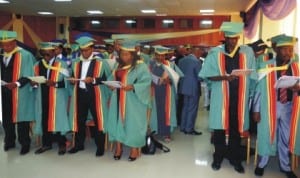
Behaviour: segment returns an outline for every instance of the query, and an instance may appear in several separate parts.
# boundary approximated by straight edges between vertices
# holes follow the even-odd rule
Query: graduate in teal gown
[[[5,134],[4,139],[4,151],[7,151],[15,147],[16,131],[17,126],[18,138],[19,142],[22,147],[20,153],[22,155],[27,154],[30,149],[30,142],[31,142],[29,134],[30,128],[30,121],[34,121],[34,106],[34,96],[31,90],[30,81],[27,77],[33,76],[33,71],[32,69],[35,59],[31,53],[17,46],[17,33],[13,31],[0,30],[0,42],[4,52],[0,57],[1,75],[1,80],[7,83],[2,86],[2,106],[2,110],[3,126]]]
[[[149,65],[150,71],[154,77],[158,77],[155,81],[155,78],[152,83],[151,92],[152,109],[150,125],[152,131],[156,131],[157,134],[163,138],[165,142],[171,142],[171,134],[177,126],[176,109],[176,103],[177,89],[176,91],[177,84],[173,77],[166,68],[166,66],[172,69],[182,78],[183,74],[179,68],[175,64],[171,62],[166,59],[166,55],[168,52],[168,48],[155,48],[155,56],[156,54],[155,60],[151,61]]]
[[[108,89],[102,82],[107,80],[107,79],[111,74],[110,69],[107,63],[94,54],[94,48],[95,39],[88,36],[82,36],[76,40],[80,47],[81,56],[73,61],[72,66],[72,77],[69,79],[72,87],[72,93],[69,118],[71,129],[75,134],[75,145],[68,152],[72,154],[84,150],[85,130],[87,120],[91,115],[95,126],[90,128],[94,136],[94,140],[97,148],[95,156],[99,157],[104,155],[106,124],[108,107],[107,109]]]
[[[145,146],[145,140],[147,129],[147,110],[150,98],[150,93],[151,75],[147,66],[147,65],[140,61],[138,61],[138,57],[135,51],[135,43],[125,41],[122,45],[120,53],[119,64],[116,70],[114,70],[112,75],[109,80],[122,82],[122,88],[117,88],[111,87],[112,93],[110,99],[108,123],[108,132],[110,141],[116,142],[116,148],[114,156],[114,160],[120,160],[122,153],[122,144],[131,147],[130,155],[128,159],[130,161],[134,161],[138,155],[138,148]]]
[[[221,168],[221,164],[225,156],[229,159],[235,170],[239,173],[244,173],[244,169],[241,163],[241,156],[236,153],[240,153],[240,138],[249,128],[249,103],[250,97],[254,91],[257,76],[255,71],[248,75],[240,75],[242,76],[231,75],[231,72],[235,69],[250,69],[255,70],[256,66],[255,59],[253,51],[250,47],[242,45],[238,45],[239,36],[243,29],[243,23],[223,22],[220,30],[224,32],[225,40],[225,44],[211,49],[205,61],[199,74],[199,77],[210,81],[211,87],[211,100],[209,118],[209,128],[214,130],[214,141],[215,151],[212,166],[213,170],[218,170]],[[228,145],[226,145],[225,138],[226,131],[229,135],[229,140]]]
[[[282,35],[275,40],[276,44],[275,50],[277,53],[275,59],[269,59],[267,55],[260,56],[257,71],[261,77],[256,88],[256,97],[258,101],[254,106],[254,119],[258,122],[257,129],[257,149],[259,157],[258,165],[255,170],[255,175],[260,176],[264,175],[264,169],[267,165],[270,156],[274,156],[278,152],[281,171],[285,173],[287,177],[294,177],[294,174],[291,169],[289,161],[289,153],[299,154],[299,129],[300,101],[298,89],[299,88],[298,84],[290,89],[278,89],[274,88],[276,82],[280,76],[285,75],[300,76],[300,69],[299,64],[293,53],[294,38],[284,35]]]
[[[65,78],[69,76],[65,73],[60,72],[63,70],[67,71],[68,67],[66,63],[60,59],[55,56],[55,50],[54,45],[50,42],[45,42],[40,44],[43,56],[45,57],[34,65],[34,76],[43,76],[47,79],[46,83],[40,84],[33,81],[32,84],[34,86],[36,103],[35,108],[36,119],[35,130],[37,135],[42,135],[42,147],[38,149],[35,153],[39,154],[51,149],[54,141],[58,142],[59,149],[58,154],[61,155],[65,154],[66,150],[66,139],[64,135],[70,130],[68,117],[67,113],[68,97],[68,91],[67,89],[68,83]]]

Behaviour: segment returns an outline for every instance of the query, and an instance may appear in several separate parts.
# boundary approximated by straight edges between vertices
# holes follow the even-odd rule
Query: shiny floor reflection
[[[8,152],[3,152],[3,131],[1,127],[0,132],[0,178],[101,178],[168,178],[234,178],[250,178],[255,177],[253,173],[254,169],[252,156],[250,165],[243,164],[247,173],[243,174],[236,173],[226,159],[223,163],[221,170],[216,172],[211,169],[213,147],[210,143],[210,133],[207,127],[207,111],[200,107],[196,126],[196,130],[202,131],[204,135],[198,136],[188,136],[181,133],[177,130],[172,137],[173,141],[166,145],[171,148],[171,153],[163,153],[159,151],[153,156],[143,156],[136,161],[131,163],[127,161],[129,150],[125,150],[120,161],[113,161],[113,153],[107,151],[104,157],[98,158],[94,157],[95,151],[93,140],[86,141],[86,149],[74,155],[67,154],[63,156],[57,156],[57,146],[55,145],[53,149],[40,155],[34,155],[35,148],[33,145],[30,153],[24,156],[19,155],[19,146],[15,149]],[[279,171],[277,159],[273,158],[266,169],[264,178],[273,178],[286,177]],[[300,176],[300,168],[297,169],[297,175]]]

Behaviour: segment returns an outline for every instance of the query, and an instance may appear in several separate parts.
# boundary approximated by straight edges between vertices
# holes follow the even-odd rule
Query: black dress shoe
[[[211,166],[213,170],[218,171],[221,167],[221,163],[216,161],[213,161],[212,165]]]
[[[4,150],[5,152],[10,150],[11,149],[15,148],[15,144],[5,144],[4,146]]]
[[[44,153],[44,152],[52,149],[52,147],[50,146],[46,146],[42,147],[35,151],[35,154],[39,154]]]
[[[131,155],[128,159],[129,162],[132,162],[136,160],[138,158],[134,157],[131,157]]]
[[[257,176],[263,176],[264,172],[264,168],[255,167],[257,168],[255,169],[254,174]]]
[[[22,146],[21,150],[20,151],[20,155],[25,155],[30,151],[30,147],[28,146]]]
[[[61,146],[60,148],[59,146],[58,155],[64,155],[66,152],[66,147],[65,146]]]
[[[102,155],[104,155],[104,151],[99,149],[97,149],[96,151],[96,155],[95,153],[96,157],[104,156]]]
[[[194,130],[190,132],[185,132],[185,134],[190,135],[202,135],[202,132],[198,132]]]
[[[281,170],[281,172],[283,172],[286,176],[288,178],[297,178],[297,177],[293,171],[285,171]]]
[[[244,167],[243,167],[241,163],[233,165],[234,168],[236,172],[241,173],[241,174],[245,173]]]
[[[75,147],[71,148],[68,152],[68,153],[73,154],[78,152],[79,151],[85,150],[84,149],[84,147]]]

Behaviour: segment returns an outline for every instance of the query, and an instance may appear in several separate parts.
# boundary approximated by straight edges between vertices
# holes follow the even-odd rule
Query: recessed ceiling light
[[[41,11],[36,13],[39,13],[37,14],[44,15],[53,15],[54,13],[53,12]]]
[[[53,0],[56,2],[71,2],[73,0]]]
[[[126,20],[125,22],[128,24],[132,24],[136,23],[136,20]]]
[[[142,13],[156,13],[156,10],[152,9],[148,9],[144,10],[141,10]]]
[[[92,15],[103,14],[103,12],[99,10],[87,10],[87,13]]]
[[[202,9],[201,8],[200,13],[214,13],[216,11],[213,9]]]
[[[92,24],[96,25],[97,24],[101,24],[101,22],[97,20],[92,20],[91,23]]]
[[[5,0],[0,0],[0,4],[2,4],[11,3],[9,1]]]
[[[156,14],[156,16],[167,16],[167,14]]]
[[[213,23],[212,20],[203,20],[202,19],[201,24],[206,25],[211,25]]]
[[[166,19],[164,20],[163,21],[164,24],[169,24],[174,23],[174,20],[168,19]]]

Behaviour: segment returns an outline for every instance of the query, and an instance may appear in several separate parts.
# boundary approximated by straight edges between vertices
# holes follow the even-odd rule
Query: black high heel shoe
[[[134,157],[129,156],[128,161],[131,162],[135,161],[135,160],[138,158]]]
[[[113,157],[115,161],[116,159],[116,161],[121,159],[123,151],[121,151],[120,155],[114,155]]]

